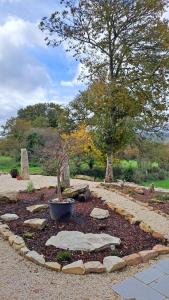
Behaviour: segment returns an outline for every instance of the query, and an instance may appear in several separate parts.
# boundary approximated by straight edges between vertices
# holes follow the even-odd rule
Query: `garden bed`
[[[121,239],[122,243],[115,251],[108,249],[97,252],[92,252],[70,251],[70,256],[69,261],[62,261],[63,265],[76,260],[82,259],[84,262],[94,260],[98,260],[102,262],[104,257],[111,255],[123,256],[144,250],[152,249],[152,247],[159,243],[159,240],[152,237],[152,235],[141,230],[138,225],[131,224],[121,216],[113,211],[99,198],[93,196],[86,202],[76,202],[75,211],[73,216],[68,222],[58,222],[51,220],[48,209],[47,210],[35,213],[31,213],[25,209],[27,206],[46,203],[50,200],[56,197],[55,193],[55,189],[41,189],[43,190],[32,192],[34,193],[21,192],[19,196],[20,201],[16,203],[1,203],[0,210],[1,214],[10,213],[14,213],[18,215],[19,219],[15,221],[11,221],[9,224],[11,231],[18,235],[23,237],[28,248],[44,255],[46,261],[57,261],[61,250],[57,249],[52,246],[45,246],[46,241],[52,236],[63,230],[74,231],[80,231],[86,233],[106,233]],[[47,220],[47,225],[42,231],[38,231],[24,227],[22,222],[32,218],[41,218]],[[96,207],[109,210],[110,215],[107,219],[101,220],[91,218],[89,213]]]
[[[155,210],[158,210],[165,214],[169,215],[169,193],[164,192],[166,193],[156,191],[152,192],[149,189],[138,187],[121,186],[113,184],[112,186],[106,187],[108,189],[113,191],[114,190],[123,194],[126,195],[130,196],[132,201],[138,201],[142,203],[144,203],[150,206]]]

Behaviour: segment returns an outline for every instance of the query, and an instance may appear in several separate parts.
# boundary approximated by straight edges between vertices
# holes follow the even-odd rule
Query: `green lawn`
[[[20,164],[13,159],[13,158],[6,156],[0,156],[0,172],[9,173],[11,169],[16,168],[20,171]],[[41,174],[42,170],[41,167],[32,165],[31,163],[30,165],[30,173],[33,174]]]
[[[154,185],[156,186],[154,187],[169,189],[169,177],[168,179],[160,180],[153,181]],[[152,182],[151,180],[151,182],[149,181],[145,182],[142,184],[145,186],[149,186]]]

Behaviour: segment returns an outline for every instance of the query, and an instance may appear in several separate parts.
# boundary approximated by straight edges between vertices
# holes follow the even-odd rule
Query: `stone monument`
[[[29,171],[29,167],[28,154],[26,149],[21,149],[21,176],[23,180],[29,180],[30,178]]]

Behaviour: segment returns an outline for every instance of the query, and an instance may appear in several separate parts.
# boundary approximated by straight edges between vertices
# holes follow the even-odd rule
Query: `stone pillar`
[[[23,180],[29,180],[30,178],[29,171],[29,167],[28,154],[26,149],[21,149],[21,176]]]
[[[65,188],[71,187],[70,186],[70,175],[69,164],[68,157],[64,157],[66,158],[64,159],[62,169],[63,167],[62,172],[62,183]]]

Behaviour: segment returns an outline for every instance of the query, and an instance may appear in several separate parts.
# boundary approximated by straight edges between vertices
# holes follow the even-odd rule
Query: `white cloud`
[[[83,73],[87,75],[87,71],[85,70],[83,65],[80,63],[79,62],[74,78],[70,81],[63,81],[63,79],[60,83],[61,86],[68,87],[73,87],[82,85],[83,83],[80,78],[80,75]]]
[[[31,54],[29,50],[35,47],[45,47],[42,34],[38,29],[36,24],[19,19],[20,18],[9,17],[4,24],[0,24],[0,102],[0,123],[3,123],[5,119],[13,115],[19,107],[38,102],[48,101],[46,100],[53,96],[57,102],[58,97],[56,92],[56,88],[51,79],[45,66],[34,58]]]

